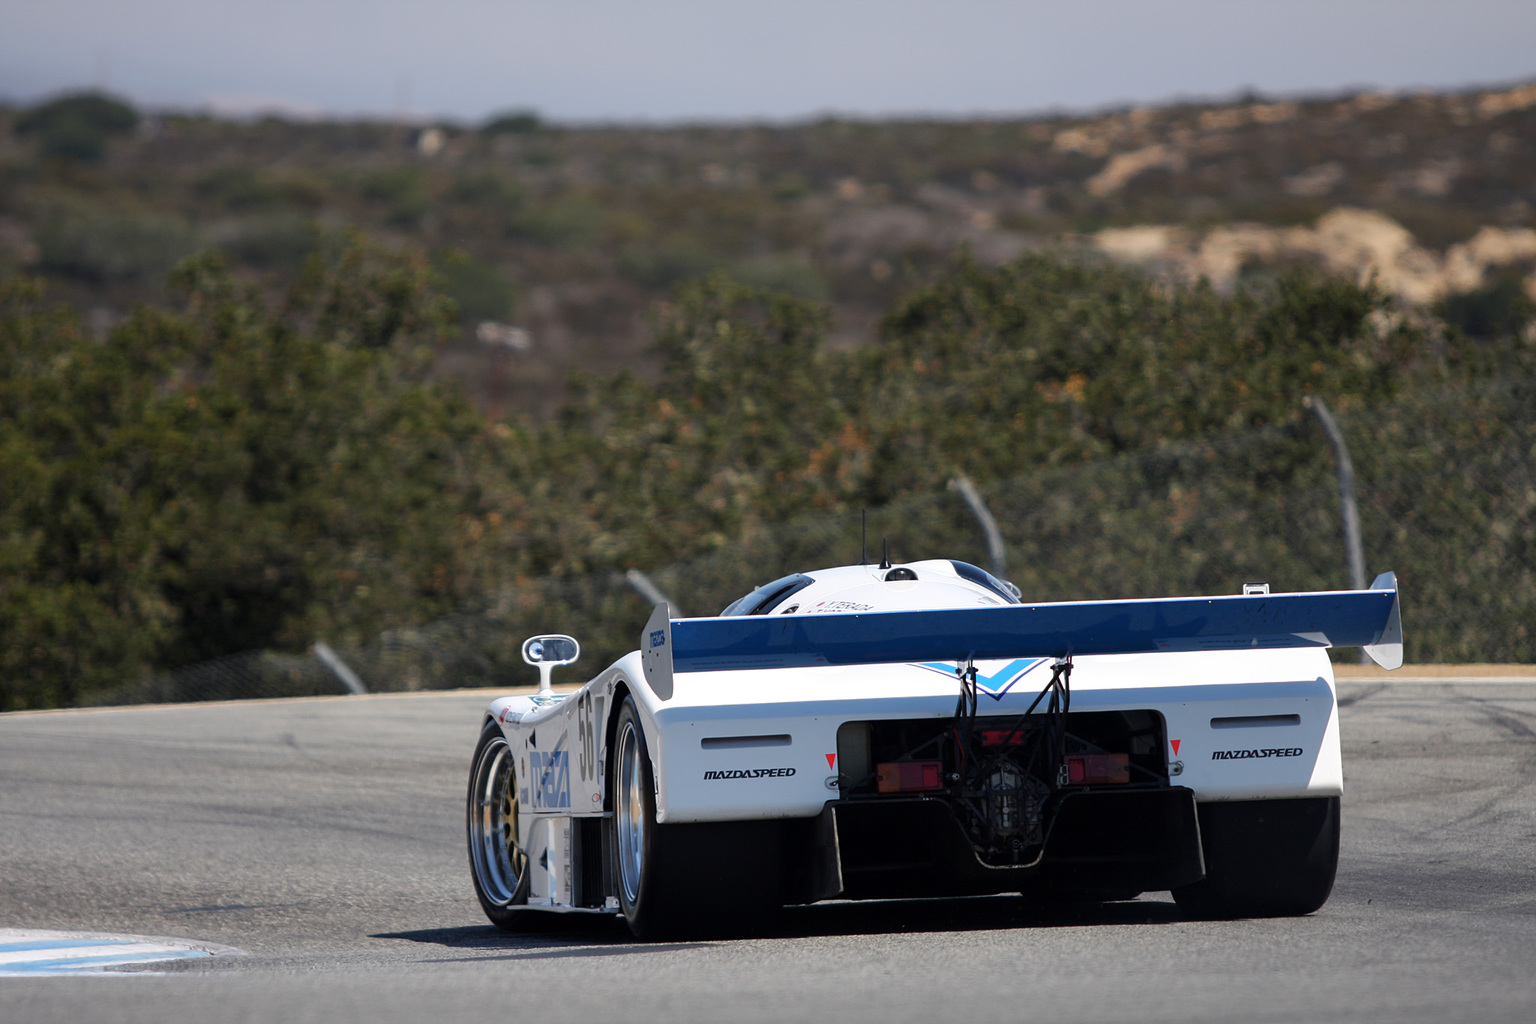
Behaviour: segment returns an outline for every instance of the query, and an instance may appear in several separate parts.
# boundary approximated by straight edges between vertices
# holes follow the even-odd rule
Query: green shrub
[[[512,217],[508,232],[510,236],[552,247],[573,247],[588,243],[595,239],[603,222],[603,210],[598,204],[580,196],[561,196],[538,202],[529,202]]]
[[[1478,339],[1493,339],[1517,334],[1536,317],[1536,304],[1526,292],[1523,281],[1518,274],[1503,274],[1491,283],[1479,289],[1447,295],[1434,306],[1434,312],[1447,323],[1470,337]]]
[[[447,193],[447,199],[452,202],[498,210],[514,209],[522,205],[526,197],[525,190],[515,178],[497,170],[482,169],[455,178]]]
[[[514,319],[517,303],[517,288],[497,267],[476,259],[461,250],[451,249],[443,252],[433,261],[433,266],[441,277],[446,294],[456,302],[463,322],[472,323],[488,320],[505,322]]]
[[[410,167],[392,167],[369,173],[361,180],[361,194],[369,201],[383,207],[387,222],[399,226],[414,225],[431,206],[431,198],[425,176],[417,169]]]
[[[528,134],[536,131],[542,127],[543,123],[537,112],[526,109],[517,109],[494,115],[485,122],[480,129],[481,133],[487,136],[494,136],[500,134]]]
[[[689,236],[670,238],[656,245],[634,244],[627,248],[618,261],[618,270],[626,277],[647,288],[666,289],[681,282],[700,276],[717,266],[719,262],[697,241]]]
[[[301,215],[280,213],[246,219],[239,224],[236,234],[219,247],[237,261],[259,269],[296,271],[316,248],[322,236],[321,227]]]
[[[172,215],[123,213],[110,209],[81,207],[59,213],[38,231],[39,265],[42,270],[94,284],[139,283],[160,281],[177,261],[196,249],[202,242],[197,231],[185,221]]]
[[[285,204],[288,197],[283,187],[248,165],[232,164],[214,168],[201,175],[193,182],[192,189],[194,194],[222,208],[237,212],[266,210]]]
[[[752,286],[769,291],[783,291],[801,298],[817,302],[829,302],[832,296],[828,280],[813,264],[803,259],[788,255],[764,257],[739,263],[731,270],[733,276]]]
[[[296,287],[274,308],[236,286],[217,260],[197,256],[176,271],[180,311],[142,310],[99,344],[22,282],[0,290],[0,550],[3,707],[72,702],[177,665],[254,648],[300,649],[316,637],[351,646],[477,606],[498,629],[561,629],[561,614],[582,615],[593,657],[624,651],[644,609],[611,582],[623,569],[694,565],[697,574],[661,572],[694,612],[708,612],[769,574],[853,557],[859,509],[874,509],[898,559],[956,553],[976,531],[944,484],[963,472],[988,494],[1019,563],[1014,575],[1036,598],[1231,590],[1233,576],[1269,576],[1284,588],[1341,584],[1330,458],[1299,399],[1323,395],[1355,440],[1362,487],[1387,511],[1363,517],[1373,568],[1407,568],[1427,610],[1419,656],[1465,656],[1482,648],[1530,652],[1533,598],[1532,559],[1529,386],[1536,348],[1517,336],[1475,344],[1412,327],[1376,291],[1297,269],[1225,297],[1204,286],[1171,286],[1107,264],[1037,254],[991,270],[962,257],[892,308],[876,345],[849,351],[826,346],[831,311],[811,300],[714,275],[684,282],[653,312],[654,376],[585,377],[553,423],[488,425],[455,395],[427,382],[433,349],[456,329],[442,278],[463,304],[500,302],[496,271],[463,254],[444,253],[441,279],[422,259],[354,241],[332,259],[309,259]],[[1497,577],[1500,603],[1479,623],[1467,594]],[[452,662],[503,666],[504,651]],[[1497,394],[1478,389],[1495,375],[1516,382]],[[412,679],[447,678],[423,666]]]
[[[215,258],[195,257],[175,272],[184,312],[139,311],[101,344],[85,338],[73,317],[43,304],[36,286],[11,281],[0,288],[0,502],[0,570],[8,581],[0,601],[0,709],[74,703],[93,690],[123,685],[159,669],[256,648],[301,649],[320,635],[343,643],[435,616],[479,592],[461,535],[477,493],[462,468],[473,453],[482,423],[453,392],[423,380],[426,354],[446,335],[449,305],[432,290],[430,270],[419,260],[355,244],[336,264],[315,267],[279,313],[235,285]]]
[[[15,130],[19,136],[38,138],[41,155],[83,162],[99,162],[105,155],[109,140],[113,137],[129,134],[137,128],[140,116],[132,106],[121,100],[101,93],[86,92],[62,96],[33,108],[17,119]]]

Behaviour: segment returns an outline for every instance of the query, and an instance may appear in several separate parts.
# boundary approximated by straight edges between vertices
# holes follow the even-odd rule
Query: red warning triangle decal
[[[1176,757],[1178,754],[1181,740],[1175,739],[1170,741],[1173,753]]]
[[[826,756],[828,763],[830,769],[835,768],[835,760],[837,755],[834,753],[828,753]]]

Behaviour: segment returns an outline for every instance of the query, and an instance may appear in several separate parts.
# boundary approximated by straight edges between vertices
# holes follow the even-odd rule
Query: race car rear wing
[[[1368,590],[1053,603],[965,609],[682,619],[669,619],[666,604],[657,605],[641,639],[642,660],[650,687],[662,701],[671,698],[673,673],[842,665],[1109,654],[1307,647],[1361,647],[1382,667],[1393,670],[1403,664],[1402,634],[1396,576],[1390,572],[1379,575]]]

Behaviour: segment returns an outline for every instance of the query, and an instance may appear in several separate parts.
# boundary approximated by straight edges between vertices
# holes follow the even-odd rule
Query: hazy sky
[[[1008,113],[1225,96],[1247,86],[1272,95],[1360,88],[1440,88],[1536,78],[1536,0],[878,0],[434,0],[0,0],[0,98],[22,102],[65,89],[102,84],[146,106],[247,111],[264,108],[344,114],[442,116],[474,121],[493,111],[526,106],[561,120],[785,119],[819,114]]]

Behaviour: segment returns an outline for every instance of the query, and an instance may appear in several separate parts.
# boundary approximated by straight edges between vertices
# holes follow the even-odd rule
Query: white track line
[[[215,950],[182,940],[153,939],[137,936],[0,929],[0,977],[35,977],[102,973],[112,967],[212,956]]]

